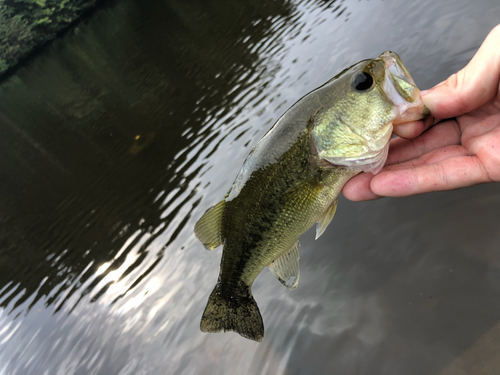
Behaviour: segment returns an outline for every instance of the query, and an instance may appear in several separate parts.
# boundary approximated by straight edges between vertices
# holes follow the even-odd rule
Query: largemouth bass
[[[260,312],[251,292],[252,283],[266,265],[284,286],[290,289],[296,288],[299,280],[298,238],[316,223],[316,239],[322,234],[334,216],[339,194],[344,184],[351,178],[362,171],[376,173],[381,170],[386,160],[394,123],[420,119],[429,114],[423,103],[418,88],[397,54],[387,51],[376,58],[362,61],[345,70],[295,103],[275,124],[251,151],[230,190],[221,201],[206,212],[195,225],[195,235],[209,251],[224,245],[218,281],[210,296],[201,320],[200,329],[205,332],[234,331],[246,338],[261,341],[264,335],[264,327]]]

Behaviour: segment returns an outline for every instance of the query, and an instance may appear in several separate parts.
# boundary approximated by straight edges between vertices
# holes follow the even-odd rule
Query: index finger
[[[475,156],[463,156],[451,159],[447,159],[434,164],[420,166],[407,169],[383,172],[375,176],[370,183],[370,188],[373,193],[379,196],[401,197],[436,191],[451,190],[492,181],[485,172],[480,160]]]

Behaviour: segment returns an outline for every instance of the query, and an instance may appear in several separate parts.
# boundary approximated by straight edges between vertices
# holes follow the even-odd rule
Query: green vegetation
[[[25,57],[36,48],[55,38],[58,33],[80,17],[86,11],[101,0],[2,0],[0,8],[0,74],[4,73],[7,69],[13,67],[21,59]]]

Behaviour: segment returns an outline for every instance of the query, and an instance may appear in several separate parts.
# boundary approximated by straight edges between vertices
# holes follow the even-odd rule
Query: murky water
[[[491,28],[499,21],[500,5],[497,0],[467,1],[263,1],[141,1],[124,0],[102,10],[0,85],[0,373],[11,374],[282,374],[492,374],[499,369],[500,307],[500,189],[498,184],[407,198],[354,203],[342,199],[333,224],[317,242],[311,231],[301,238],[301,283],[296,291],[288,291],[265,269],[252,287],[266,326],[266,338],[259,345],[233,333],[208,335],[199,332],[199,319],[218,274],[221,250],[205,251],[192,234],[195,221],[228,190],[246,155],[272,124],[296,100],[354,62],[377,55],[388,49],[399,53],[421,89],[431,87],[466,64]]]

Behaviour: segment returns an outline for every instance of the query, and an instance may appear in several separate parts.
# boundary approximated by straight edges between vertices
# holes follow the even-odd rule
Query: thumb
[[[436,118],[446,118],[455,117],[471,111],[483,105],[493,98],[498,92],[500,77],[500,25],[497,25],[489,34],[475,55],[466,67],[428,91],[422,93],[424,103],[430,110],[432,115]]]

